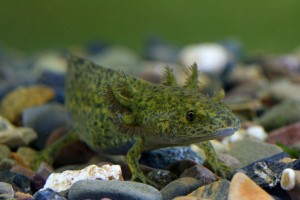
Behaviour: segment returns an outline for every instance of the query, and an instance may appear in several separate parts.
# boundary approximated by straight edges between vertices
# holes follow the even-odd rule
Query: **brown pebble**
[[[232,179],[230,185],[228,200],[236,200],[240,199],[247,200],[258,200],[256,199],[263,200],[273,200],[273,198],[265,191],[261,188],[253,181],[246,175],[242,173],[236,173]]]

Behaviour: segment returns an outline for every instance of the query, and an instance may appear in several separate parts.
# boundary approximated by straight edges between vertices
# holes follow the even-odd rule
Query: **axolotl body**
[[[220,176],[228,176],[228,169],[226,165],[218,161],[214,151],[208,140],[215,139],[231,135],[240,128],[240,121],[230,110],[228,106],[221,102],[222,95],[208,96],[200,93],[198,87],[198,72],[196,64],[189,68],[185,86],[178,86],[171,69],[166,66],[162,84],[153,84],[95,64],[87,60],[74,56],[70,56],[66,82],[66,105],[72,116],[74,125],[73,130],[91,149],[112,154],[126,154],[126,161],[133,175],[133,179],[138,179],[146,183],[155,184],[142,173],[138,162],[140,154],[145,150],[203,142],[202,146],[211,165]]]

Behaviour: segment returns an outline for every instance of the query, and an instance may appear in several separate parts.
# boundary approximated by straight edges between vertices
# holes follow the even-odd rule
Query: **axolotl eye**
[[[194,111],[190,110],[186,113],[186,119],[191,122],[195,119],[196,115],[195,115]]]

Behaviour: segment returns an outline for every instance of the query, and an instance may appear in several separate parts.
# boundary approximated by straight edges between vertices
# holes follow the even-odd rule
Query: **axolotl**
[[[179,86],[172,71],[169,67],[165,67],[163,79],[161,84],[153,84],[140,79],[129,76],[121,72],[99,66],[90,61],[74,56],[68,56],[68,71],[66,77],[66,105],[72,116],[74,127],[68,137],[75,139],[79,136],[92,150],[104,152],[111,154],[126,154],[126,161],[132,173],[132,179],[138,179],[145,183],[156,185],[143,174],[138,161],[142,151],[174,146],[185,145],[202,142],[201,146],[205,153],[208,161],[218,176],[227,177],[231,170],[225,164],[218,160],[214,150],[208,140],[216,139],[231,135],[240,128],[240,121],[231,111],[227,105],[222,102],[223,92],[210,97],[199,92],[198,70],[196,65],[189,67],[185,86]],[[54,154],[60,146],[66,144],[67,139],[62,140],[43,152],[43,158],[47,160],[50,154]]]

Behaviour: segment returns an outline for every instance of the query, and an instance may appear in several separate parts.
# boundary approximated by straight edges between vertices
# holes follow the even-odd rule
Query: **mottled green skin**
[[[163,84],[152,84],[141,80],[126,76],[120,72],[118,72],[98,66],[89,61],[74,57],[69,58],[69,67],[67,75],[66,94],[66,104],[74,120],[74,128],[78,133],[80,138],[88,144],[94,151],[103,151],[113,154],[127,154],[127,162],[133,174],[134,178],[138,178],[147,183],[148,181],[139,169],[138,158],[142,151],[164,147],[190,144],[226,136],[233,134],[240,127],[240,122],[225,104],[220,102],[219,96],[211,97],[205,96],[197,91],[198,75],[195,67],[190,69],[189,75],[186,85],[183,87],[176,86],[176,81],[170,69],[166,68]],[[207,147],[208,154],[212,154],[215,152]],[[187,114],[192,112],[192,117],[189,119]]]

